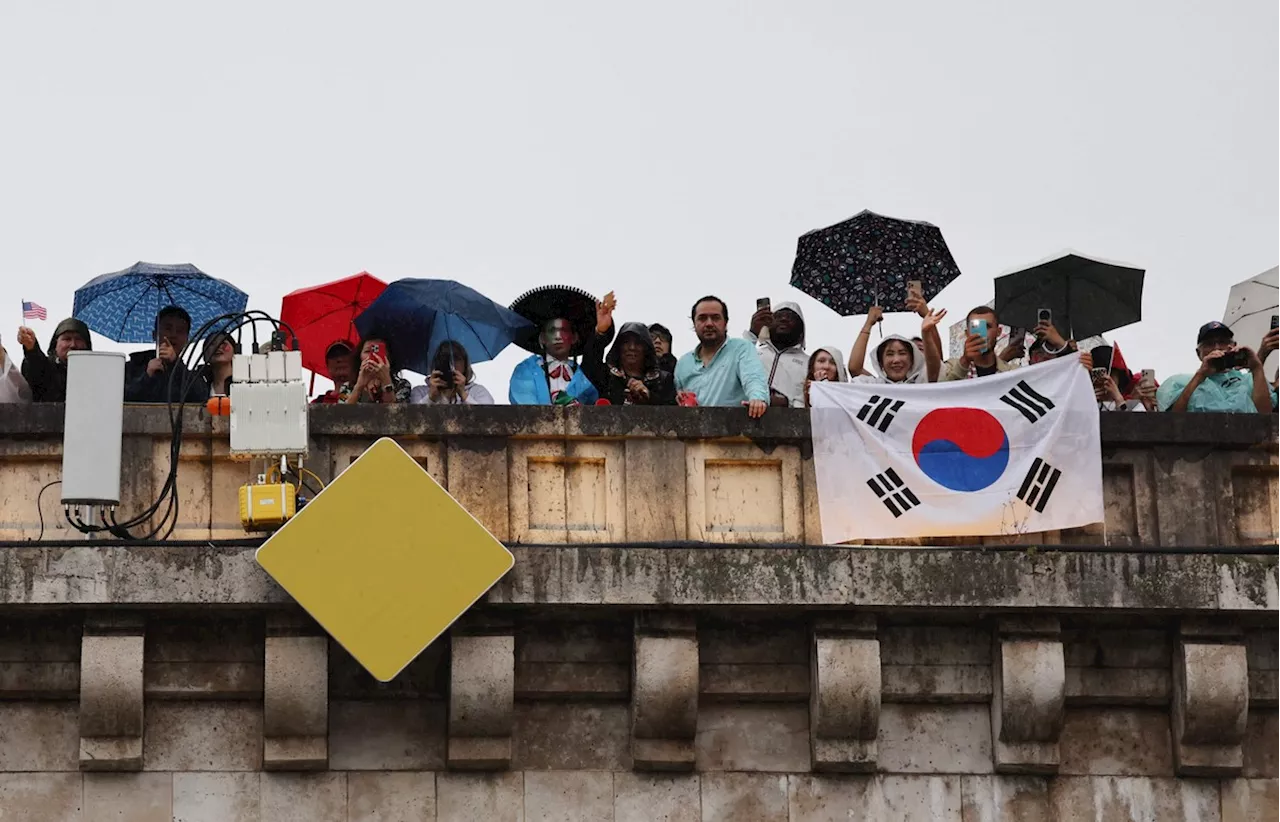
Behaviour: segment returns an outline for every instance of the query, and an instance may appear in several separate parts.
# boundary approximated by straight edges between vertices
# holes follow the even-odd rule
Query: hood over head
[[[825,351],[835,360],[837,367],[837,381],[842,382],[849,382],[849,376],[846,361],[844,355],[839,349],[832,346],[823,346],[814,350],[809,357],[811,361],[820,352]]]
[[[88,326],[81,320],[74,318],[66,318],[58,323],[54,330],[49,342],[47,353],[51,359],[55,356],[57,340],[62,333],[69,331],[76,331],[86,340],[87,350],[92,350],[92,342]]]
[[[906,377],[902,382],[911,383],[920,381],[924,371],[924,356],[910,339],[898,334],[889,334],[876,347],[872,353],[872,368],[882,382],[890,382],[884,372],[881,355],[885,346],[891,342],[898,341],[906,345],[912,357],[912,365]]]
[[[799,339],[796,345],[802,349],[805,345],[805,334],[806,330],[804,314],[798,303],[788,301],[784,301],[772,306],[773,313],[783,310],[789,310],[796,314],[800,321],[801,325],[801,331]]]
[[[606,357],[606,363],[615,368],[619,368],[623,340],[630,335],[635,337],[645,348],[645,372],[647,373],[658,370],[657,356],[649,329],[644,323],[636,322],[627,322],[622,325],[613,344]]]

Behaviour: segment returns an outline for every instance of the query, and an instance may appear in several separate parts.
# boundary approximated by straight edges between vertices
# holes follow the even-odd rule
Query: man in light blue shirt
[[[682,356],[676,365],[675,376],[677,391],[694,393],[698,406],[747,406],[749,417],[753,419],[761,417],[769,406],[768,380],[754,346],[745,339],[727,339],[728,312],[725,303],[716,296],[707,296],[696,302],[691,313],[699,344],[693,351]]]
[[[1175,375],[1162,383],[1157,391],[1157,404],[1162,411],[1270,413],[1275,405],[1276,394],[1267,383],[1263,365],[1266,356],[1277,347],[1277,332],[1274,328],[1263,339],[1258,354],[1246,347],[1237,347],[1230,327],[1214,320],[1202,326],[1198,334],[1196,352],[1202,363],[1196,373]]]

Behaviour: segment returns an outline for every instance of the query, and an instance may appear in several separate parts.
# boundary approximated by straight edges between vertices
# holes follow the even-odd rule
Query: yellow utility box
[[[247,530],[272,530],[279,527],[293,517],[296,512],[296,490],[293,485],[285,483],[268,483],[242,486],[239,490],[239,504],[242,526]]]

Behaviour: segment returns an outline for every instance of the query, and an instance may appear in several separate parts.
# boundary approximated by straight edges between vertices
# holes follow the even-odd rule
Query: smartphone
[[[921,280],[907,280],[906,285],[908,295],[914,295],[920,298],[923,298],[923,284]]]
[[[1037,312],[1037,323],[1047,323],[1052,324],[1052,313],[1051,309],[1045,308],[1040,308]]]
[[[757,311],[764,310],[770,310],[771,306],[771,302],[770,298],[767,297],[763,298],[758,298],[756,302],[756,307]]]
[[[1104,382],[1108,375],[1108,369],[1105,367],[1095,367],[1091,369],[1091,376],[1094,383],[1097,384]]]
[[[1154,369],[1147,368],[1142,370],[1141,375],[1141,383],[1148,385],[1153,385],[1155,382],[1155,373]]]
[[[984,342],[981,351],[985,354],[988,350],[989,345],[988,338],[988,321],[984,318],[974,318],[969,321],[969,333],[981,337]]]
[[[1272,314],[1270,322],[1270,329],[1274,330],[1280,327],[1280,315],[1276,315]]]

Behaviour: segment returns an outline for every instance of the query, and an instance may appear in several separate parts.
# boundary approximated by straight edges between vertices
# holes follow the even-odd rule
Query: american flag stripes
[[[24,300],[22,303],[22,315],[24,320],[37,319],[42,321],[47,320],[47,312],[46,308],[39,304],[34,302]]]

